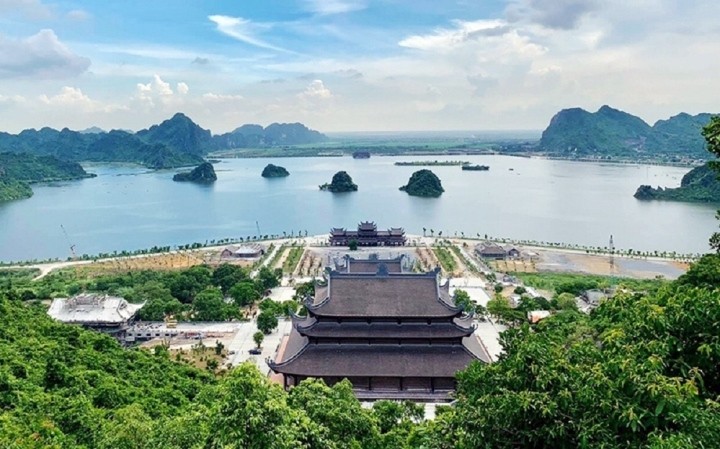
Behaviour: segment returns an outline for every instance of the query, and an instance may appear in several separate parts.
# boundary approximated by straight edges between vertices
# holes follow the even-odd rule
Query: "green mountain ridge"
[[[22,130],[19,134],[0,133],[0,152],[28,153],[35,155],[50,155],[62,160],[78,162],[82,161],[97,162],[128,162],[140,164],[153,169],[174,168],[201,164],[205,155],[211,151],[236,148],[251,147],[255,148],[315,143],[327,140],[326,136],[299,123],[282,124],[274,123],[265,128],[258,125],[244,125],[229,133],[213,136],[210,130],[204,129],[182,113],[176,113],[173,117],[160,123],[134,133],[118,130],[107,132],[88,133],[83,131],[73,131],[66,128],[59,131],[48,127]]]
[[[32,190],[29,184],[37,182],[43,182],[73,180],[96,176],[86,172],[79,163],[59,160],[53,156],[38,156],[27,154],[6,153],[0,153],[0,202],[32,197]]]
[[[563,109],[552,118],[548,126],[543,132],[538,147],[542,152],[567,157],[581,157],[590,156],[636,158],[665,156],[673,158],[708,159],[708,154],[705,149],[705,143],[700,133],[701,128],[709,122],[712,114],[704,113],[693,115],[681,113],[666,120],[660,120],[651,126],[640,118],[606,105],[593,113],[580,108]]]

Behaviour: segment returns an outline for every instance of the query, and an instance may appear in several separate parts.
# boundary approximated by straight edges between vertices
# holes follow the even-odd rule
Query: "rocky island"
[[[641,185],[634,194],[634,197],[640,200],[662,200],[692,202],[720,203],[720,182],[717,177],[717,173],[707,164],[692,169],[692,170],[683,176],[680,187],[674,188],[664,188],[660,187],[654,188],[649,185]]]
[[[413,173],[411,176],[407,185],[400,187],[400,191],[404,191],[413,196],[428,197],[439,197],[444,191],[440,179],[431,171],[427,169],[423,169]]]
[[[334,193],[345,192],[358,191],[358,186],[353,183],[352,179],[348,173],[344,171],[339,171],[334,175],[330,184],[326,183],[319,186],[320,190],[324,190],[329,191]]]
[[[184,182],[192,182],[206,184],[212,183],[217,180],[217,177],[212,164],[208,162],[204,162],[189,172],[184,172],[178,173],[173,176],[173,181]]]
[[[274,178],[285,177],[289,176],[289,172],[285,168],[281,166],[277,166],[273,164],[268,164],[263,170],[261,176],[265,178]]]

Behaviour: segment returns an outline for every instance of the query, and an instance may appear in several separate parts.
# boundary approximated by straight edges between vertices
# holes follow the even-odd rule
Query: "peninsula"
[[[45,182],[75,180],[93,177],[97,175],[87,173],[78,163],[62,161],[52,156],[36,156],[27,154],[5,153],[0,153],[0,202],[28,198],[33,194],[30,184],[40,182]]]
[[[720,182],[717,177],[717,173],[707,164],[692,169],[692,170],[683,176],[680,187],[674,188],[664,188],[660,187],[654,188],[649,185],[641,185],[634,194],[634,197],[640,200],[661,200],[691,202],[720,203]]]

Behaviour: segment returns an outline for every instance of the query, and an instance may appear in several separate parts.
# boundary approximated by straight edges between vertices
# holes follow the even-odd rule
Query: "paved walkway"
[[[255,355],[249,353],[249,350],[255,348],[256,346],[253,340],[253,335],[257,330],[256,323],[253,321],[241,323],[235,336],[228,346],[228,351],[234,351],[234,354],[230,356],[229,362],[234,366],[249,360],[255,363],[263,374],[268,374],[270,370],[265,360],[269,357],[273,358],[284,334],[290,333],[291,320],[280,320],[278,328],[268,335],[266,335],[261,348],[261,354]]]

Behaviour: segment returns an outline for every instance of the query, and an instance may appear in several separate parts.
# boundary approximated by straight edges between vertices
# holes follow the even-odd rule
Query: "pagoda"
[[[350,242],[354,240],[358,246],[400,246],[404,245],[406,241],[405,232],[403,228],[391,228],[386,231],[378,231],[376,223],[367,221],[368,222],[361,222],[358,226],[357,231],[346,230],[345,228],[332,228],[330,232],[330,246],[349,246]]]
[[[455,387],[455,373],[475,360],[490,362],[487,352],[474,334],[471,315],[466,315],[454,304],[449,292],[449,283],[439,283],[439,270],[423,273],[403,272],[402,258],[361,260],[345,257],[345,266],[338,270],[327,270],[325,281],[315,285],[315,295],[306,299],[307,317],[294,316],[290,335],[281,347],[276,360],[267,362],[273,371],[282,375],[285,388],[289,388],[308,378],[322,378],[329,386],[347,377],[359,399],[404,399],[434,401],[450,400]]]

